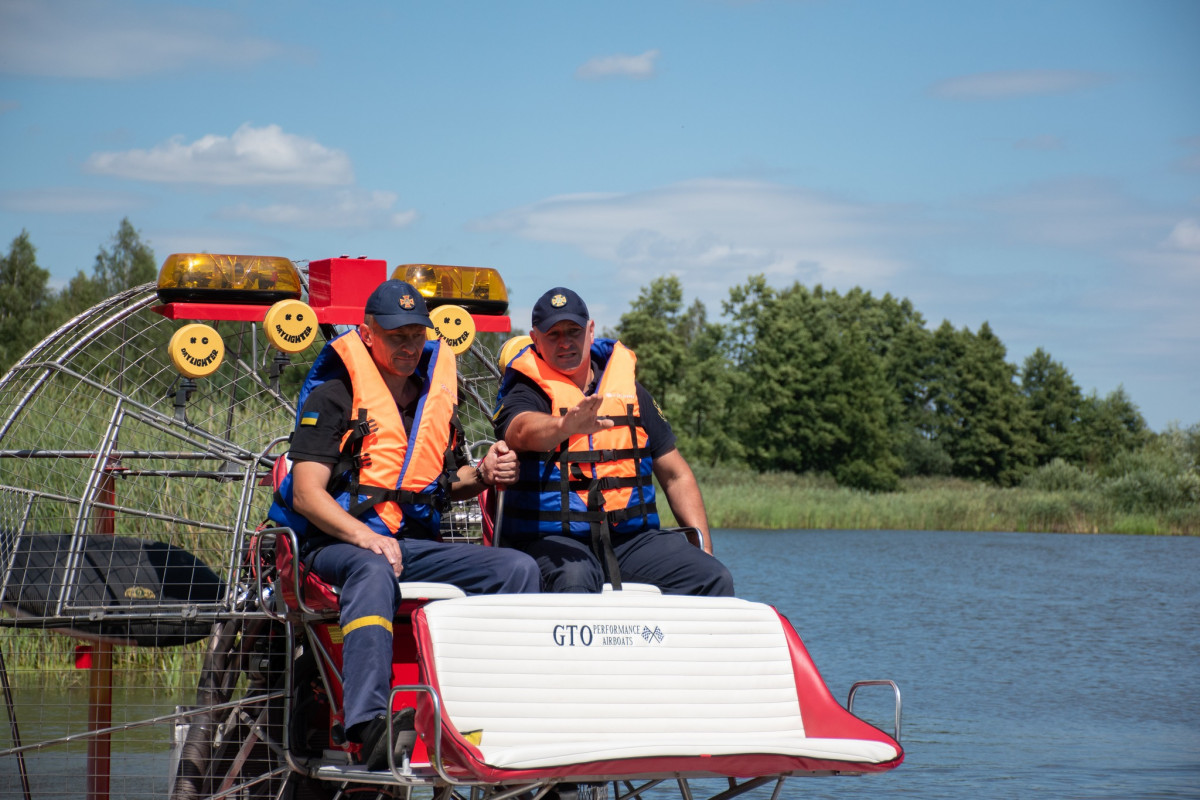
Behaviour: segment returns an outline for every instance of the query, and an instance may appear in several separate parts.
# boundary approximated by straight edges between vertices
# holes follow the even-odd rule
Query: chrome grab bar
[[[902,703],[900,690],[895,682],[891,680],[866,680],[854,683],[850,689],[846,707],[849,712],[853,714],[853,706],[855,695],[860,688],[867,686],[875,686],[879,685],[891,687],[895,696],[894,727],[893,737],[898,744],[901,738]]]

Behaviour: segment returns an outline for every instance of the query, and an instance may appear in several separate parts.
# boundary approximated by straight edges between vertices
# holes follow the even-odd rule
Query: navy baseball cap
[[[416,324],[428,327],[433,327],[424,297],[410,284],[396,279],[391,279],[382,283],[372,292],[365,305],[364,312],[373,316],[377,324],[384,330],[393,330],[402,326]]]
[[[569,320],[585,328],[590,318],[586,303],[573,291],[563,287],[555,287],[544,293],[535,304],[532,311],[532,326],[543,334],[561,320]]]

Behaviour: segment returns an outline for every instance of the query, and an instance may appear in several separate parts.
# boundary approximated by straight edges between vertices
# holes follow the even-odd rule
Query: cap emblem
[[[410,310],[414,308],[415,302],[412,296],[408,294],[404,294],[399,297],[398,303],[401,308],[405,310]]]
[[[567,298],[562,294],[556,294],[551,298],[550,302],[553,307],[558,308],[565,306],[567,302]]]

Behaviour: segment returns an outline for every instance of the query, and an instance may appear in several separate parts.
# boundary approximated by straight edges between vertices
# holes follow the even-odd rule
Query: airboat
[[[401,583],[404,604],[394,622],[392,708],[415,708],[416,745],[384,770],[366,771],[341,726],[341,632],[337,623],[338,591],[297,566],[295,533],[263,524],[295,420],[298,387],[322,344],[361,320],[366,294],[388,276],[387,262],[363,257],[300,262],[275,257],[174,254],[165,260],[158,281],[111,297],[59,327],[0,378],[0,689],[7,725],[0,726],[0,796],[114,798],[436,798],[440,800],[625,800],[629,798],[779,796],[791,778],[885,773],[902,763],[900,691],[891,680],[859,681],[843,705],[832,696],[792,624],[771,606],[741,599],[664,596],[653,587],[614,581],[599,595],[466,596],[453,585]],[[506,286],[493,269],[409,263],[391,273],[414,284],[428,300],[437,331],[458,356],[460,418],[476,458],[490,445],[490,417],[500,370],[524,342],[510,337]],[[443,519],[442,537],[491,547],[502,495],[457,503]],[[892,690],[895,727],[886,732],[853,714],[855,694],[868,686]]]

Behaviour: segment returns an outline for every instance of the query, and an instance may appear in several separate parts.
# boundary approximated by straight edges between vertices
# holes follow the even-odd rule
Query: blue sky
[[[992,325],[1017,365],[1039,345],[1068,368],[1084,391],[1126,388],[1154,428],[1200,420],[1200,4],[1191,0],[945,1],[840,0],[529,2],[84,2],[0,0],[0,235],[4,249],[25,228],[56,283],[90,268],[125,216],[162,259],[172,252],[204,251],[314,258],[361,254],[386,260],[496,266],[510,285],[513,319],[526,327],[530,305],[545,288],[564,283],[585,295],[600,326],[613,325],[652,277],[672,273],[717,317],[729,287],[761,272],[776,287],[799,282],[910,298],[932,327]]]

